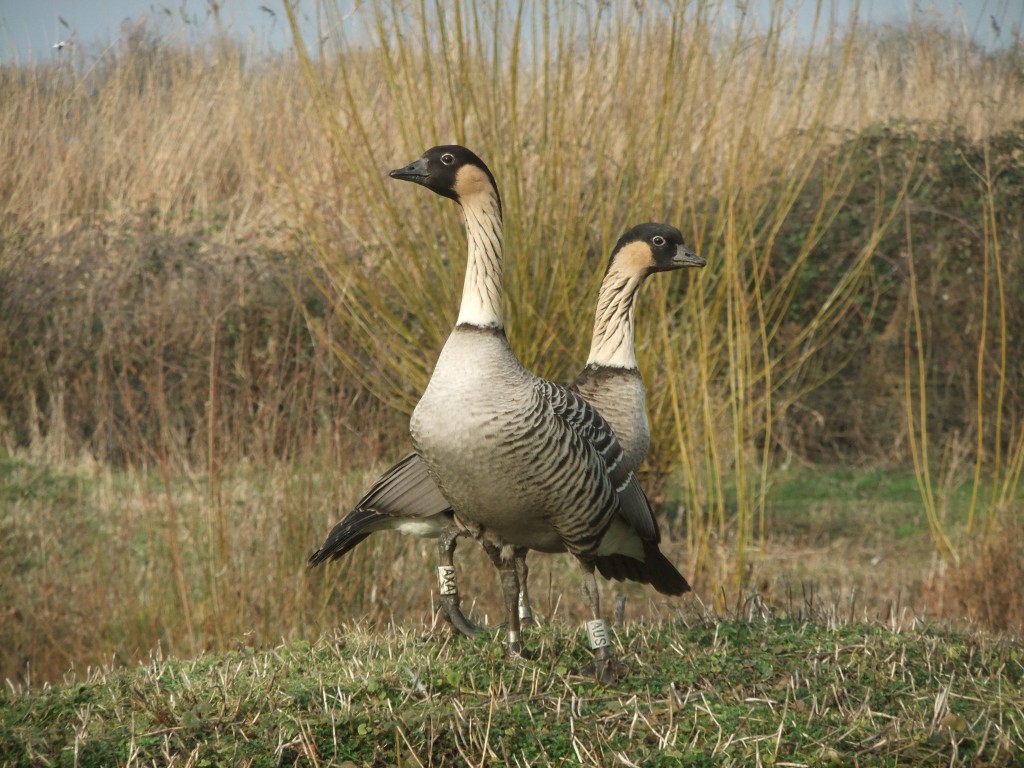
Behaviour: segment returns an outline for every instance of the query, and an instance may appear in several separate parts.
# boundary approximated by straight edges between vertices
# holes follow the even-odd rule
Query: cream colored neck
[[[468,238],[468,259],[458,323],[491,328],[503,328],[502,291],[503,248],[503,225],[498,198],[491,189],[461,201]]]
[[[634,311],[635,299],[644,279],[644,275],[624,272],[613,267],[606,276],[600,288],[590,353],[587,364],[622,368],[636,368],[634,333]]]

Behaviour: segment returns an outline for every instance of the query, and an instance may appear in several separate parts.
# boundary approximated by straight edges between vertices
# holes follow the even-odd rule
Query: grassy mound
[[[99,671],[52,687],[4,692],[0,699],[0,757],[6,765],[289,765],[647,765],[1015,765],[1024,747],[1024,648],[1008,641],[926,625],[903,630],[881,625],[819,619],[811,624],[793,619],[665,621],[654,625],[633,624],[614,632],[615,648],[628,670],[621,682],[605,689],[577,672],[588,661],[577,632],[551,625],[530,633],[529,642],[542,656],[533,663],[503,659],[500,642],[452,640],[446,629],[423,638],[405,629],[383,635],[348,626],[317,644],[289,644],[266,652],[238,651],[186,661],[158,658],[139,668],[115,673]]]

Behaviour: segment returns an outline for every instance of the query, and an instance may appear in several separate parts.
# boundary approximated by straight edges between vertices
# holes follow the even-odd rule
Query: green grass
[[[815,467],[774,470],[768,498],[769,527],[774,536],[797,537],[825,542],[845,537],[874,541],[909,540],[921,539],[927,544],[928,524],[922,510],[921,496],[913,473],[893,469],[838,467]],[[968,483],[962,482],[945,489],[945,524],[957,535],[963,534],[970,507],[971,489]],[[983,485],[983,496],[990,488],[990,482]],[[1018,493],[1018,500],[1024,502],[1024,495]]]
[[[31,499],[44,501],[51,504],[66,504],[80,496],[79,479],[72,474],[55,471],[51,468],[0,455],[0,499],[7,505]]]
[[[615,631],[616,646],[627,672],[617,685],[603,688],[579,672],[589,658],[574,630],[559,622],[530,632],[529,644],[542,653],[539,661],[508,661],[495,640],[454,640],[446,629],[424,635],[404,627],[382,635],[351,625],[317,644],[296,643],[261,652],[245,649],[185,661],[160,657],[127,671],[96,671],[51,687],[5,691],[0,697],[0,761],[11,766],[60,765],[517,765],[1018,765],[1024,745],[1024,649],[1016,642],[929,625],[899,632],[879,624],[795,621],[783,618],[755,622],[682,618],[653,625],[633,624]]]
[[[921,511],[921,500],[912,473],[872,469],[862,470],[819,468],[815,470],[803,469],[774,473],[769,505],[770,527],[774,534],[825,543],[840,538],[856,538],[862,541],[872,541],[916,538],[927,534],[927,523]]]
[[[920,493],[913,474],[907,470],[837,466],[777,468],[771,472],[766,504],[769,538],[774,539],[795,539],[822,544],[845,538],[855,538],[862,541],[918,540],[929,548],[927,521],[923,513]],[[962,484],[950,489],[948,525],[961,532],[969,509],[970,491],[969,485]],[[682,523],[676,510],[684,502],[677,475],[668,484],[665,520],[673,531]],[[736,506],[735,485],[727,481],[724,491],[727,508]]]

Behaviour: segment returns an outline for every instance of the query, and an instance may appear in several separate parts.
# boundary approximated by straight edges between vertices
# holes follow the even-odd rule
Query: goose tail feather
[[[327,560],[335,560],[342,557],[365,539],[384,522],[390,518],[371,509],[357,509],[353,510],[340,522],[333,527],[321,547],[308,558],[308,566],[313,567]]]
[[[645,560],[641,561],[623,554],[600,556],[596,559],[596,566],[603,577],[620,581],[633,581],[644,584],[649,584],[662,594],[676,596],[683,594],[691,589],[687,581],[671,562],[663,555],[655,542],[644,542],[644,552]]]

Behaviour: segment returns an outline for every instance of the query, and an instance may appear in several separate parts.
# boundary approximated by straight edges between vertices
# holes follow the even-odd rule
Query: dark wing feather
[[[361,509],[372,509],[383,515],[410,518],[419,518],[450,513],[450,505],[428,473],[425,465],[416,453],[411,453],[394,465],[378,480],[371,487],[354,507]]]
[[[601,457],[609,479],[617,494],[619,513],[644,541],[660,542],[660,534],[649,504],[633,472],[627,467],[624,454],[610,425],[592,405],[576,392],[547,381],[542,381],[543,396],[550,402],[555,415],[564,421],[578,434],[591,444]]]

